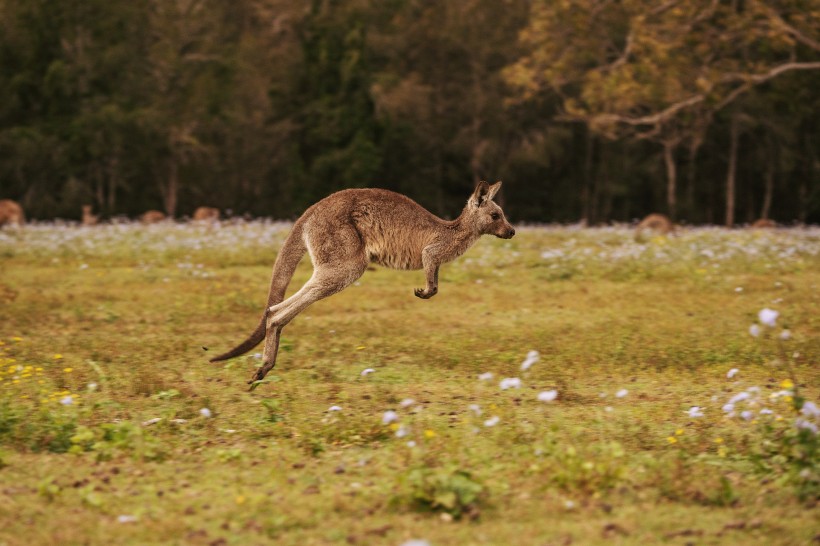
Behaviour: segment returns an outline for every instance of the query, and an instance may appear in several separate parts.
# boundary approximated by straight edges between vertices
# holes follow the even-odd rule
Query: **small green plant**
[[[475,518],[479,513],[479,507],[486,495],[486,488],[473,477],[469,472],[453,466],[442,468],[416,467],[411,469],[401,477],[401,487],[405,489],[411,506],[417,509],[447,513],[455,518],[459,518],[465,515]]]
[[[85,452],[95,452],[98,460],[110,460],[116,452],[126,453],[136,460],[157,461],[164,460],[166,453],[159,440],[139,426],[128,422],[105,423],[93,428],[82,426],[78,427],[76,433],[70,437],[71,446],[69,452],[77,454]]]
[[[594,443],[581,447],[573,445],[565,445],[552,438],[548,438],[539,444],[535,451],[542,455],[547,463],[546,473],[549,479],[564,490],[591,493],[607,491],[617,485],[626,473],[625,451],[621,444],[615,441],[600,443]]]
[[[268,412],[268,416],[264,420],[271,423],[277,423],[285,419],[281,412],[281,404],[278,400],[272,399],[264,399],[260,402],[265,408]]]

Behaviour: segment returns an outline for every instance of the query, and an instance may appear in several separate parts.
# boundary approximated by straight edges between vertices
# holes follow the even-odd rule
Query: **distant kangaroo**
[[[8,199],[2,199],[0,202],[0,226],[7,224],[11,225],[22,226],[25,222],[25,216],[22,207],[15,201]]]
[[[92,205],[82,205],[82,226],[93,226],[97,224],[99,220],[99,216],[92,213]]]
[[[211,207],[201,206],[196,209],[193,216],[192,220],[196,222],[204,222],[213,223],[218,222],[220,218],[220,214],[219,209]]]
[[[675,226],[668,217],[662,214],[653,213],[646,216],[638,225],[636,229],[635,236],[636,241],[640,240],[644,230],[652,230],[662,235],[666,235],[675,231]]]
[[[295,223],[275,261],[266,309],[255,331],[244,341],[233,349],[212,359],[212,363],[244,354],[265,339],[263,362],[248,384],[263,379],[275,365],[282,329],[302,311],[315,302],[339,292],[361,277],[371,262],[395,269],[408,270],[425,269],[427,287],[414,289],[416,297],[429,299],[438,292],[438,274],[440,265],[458,258],[483,235],[489,234],[506,239],[512,238],[516,232],[506,219],[502,209],[492,200],[501,187],[501,182],[491,185],[483,181],[478,184],[459,217],[451,221],[440,219],[406,196],[382,189],[348,189],[332,194],[310,207]],[[284,299],[285,291],[304,252],[309,252],[314,268],[312,276],[292,297]]]

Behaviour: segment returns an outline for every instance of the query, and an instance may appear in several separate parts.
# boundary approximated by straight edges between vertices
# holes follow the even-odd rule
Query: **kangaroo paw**
[[[414,295],[422,299],[429,299],[437,293],[437,288],[433,288],[430,290],[418,288],[414,290]]]
[[[248,384],[252,384],[257,381],[263,380],[267,372],[264,368],[263,366],[256,371],[254,373],[251,379],[246,383]]]

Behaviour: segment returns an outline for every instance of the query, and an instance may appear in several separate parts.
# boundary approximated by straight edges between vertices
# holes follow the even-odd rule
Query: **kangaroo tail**
[[[251,350],[265,338],[267,309],[283,301],[285,292],[299,262],[307,250],[302,237],[303,228],[302,223],[297,221],[287,238],[274,264],[270,289],[265,312],[253,333],[237,346],[230,350],[211,359],[210,362],[222,361],[239,356]]]

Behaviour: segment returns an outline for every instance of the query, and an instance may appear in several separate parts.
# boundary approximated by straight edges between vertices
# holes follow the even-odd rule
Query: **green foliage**
[[[243,213],[289,219],[335,189],[373,185],[403,191],[441,215],[454,216],[475,179],[504,178],[508,184],[504,200],[511,218],[525,222],[628,221],[667,206],[667,167],[680,171],[679,187],[671,193],[688,222],[717,222],[726,198],[714,188],[726,178],[727,130],[735,113],[742,118],[739,219],[755,220],[764,210],[781,221],[817,221],[820,193],[812,180],[818,88],[816,15],[800,0],[749,6],[703,2],[661,7],[647,0],[627,3],[496,1],[427,4],[411,1],[311,2],[308,7],[276,1],[239,0],[230,4],[207,0],[193,4],[155,0],[140,3],[66,0],[58,6],[39,0],[1,0],[0,5],[0,172],[4,196],[20,200],[32,218],[79,218],[81,204],[91,203],[106,218],[162,208],[178,218],[205,204]],[[676,150],[671,164],[664,163],[663,146]]]
[[[616,441],[604,443],[593,442],[578,446],[546,438],[535,451],[544,459],[545,470],[543,476],[565,490],[585,494],[602,493],[620,484],[629,474],[629,464],[625,457],[626,453],[622,445]]]
[[[153,461],[160,461],[166,458],[167,453],[161,441],[142,427],[128,422],[106,423],[93,427],[80,426],[70,439],[71,445],[69,452],[77,454],[88,452],[94,452],[98,460],[104,461],[109,460],[118,453],[125,453],[136,460]]]
[[[450,464],[449,466],[433,467],[424,466],[411,468],[399,478],[399,486],[404,493],[411,506],[417,509],[448,513],[457,519],[463,516],[478,517],[479,508],[486,503],[487,492],[486,487],[474,478],[471,473]]]

